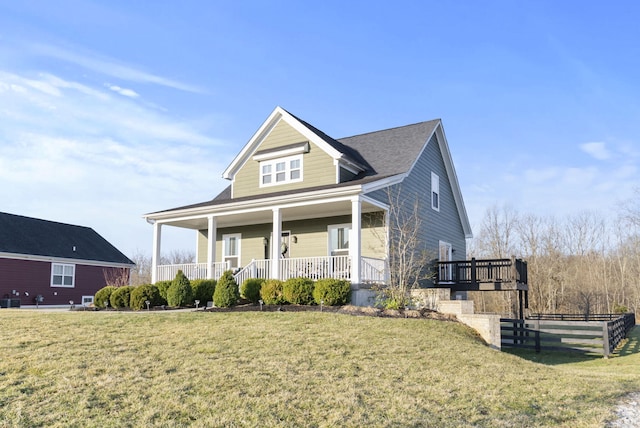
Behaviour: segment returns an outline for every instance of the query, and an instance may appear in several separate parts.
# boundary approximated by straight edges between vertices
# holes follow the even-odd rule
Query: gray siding
[[[433,254],[433,258],[437,258],[439,241],[449,242],[454,250],[453,260],[466,260],[466,241],[462,224],[459,217],[451,186],[435,134],[434,134],[415,164],[409,176],[400,184],[390,187],[391,193],[400,192],[398,199],[402,202],[405,210],[411,210],[416,200],[422,217],[420,227],[420,239],[424,244],[424,249]],[[440,204],[440,210],[436,211],[431,208],[431,171],[439,176]],[[385,203],[389,203],[387,190],[383,189],[366,195]]]

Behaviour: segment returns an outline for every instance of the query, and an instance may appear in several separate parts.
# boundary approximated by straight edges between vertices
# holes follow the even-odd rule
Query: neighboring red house
[[[106,285],[107,279],[126,276],[127,283],[130,271],[135,264],[122,253],[91,228],[49,221],[0,212],[0,307],[35,305],[38,298],[41,305],[68,305],[72,300],[76,305],[92,303],[95,292]]]

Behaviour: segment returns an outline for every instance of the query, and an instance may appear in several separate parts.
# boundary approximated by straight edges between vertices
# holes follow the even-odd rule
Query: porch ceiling
[[[177,227],[198,230],[208,228],[208,222],[207,215],[213,215],[216,219],[218,228],[258,224],[272,224],[273,216],[272,208],[259,208],[253,209],[218,211],[196,216],[162,220],[161,224]],[[281,208],[282,218],[282,222],[287,221],[330,217],[346,215],[351,215],[351,201],[333,201],[316,204]],[[380,207],[374,205],[363,200],[361,207],[362,213],[381,211]]]

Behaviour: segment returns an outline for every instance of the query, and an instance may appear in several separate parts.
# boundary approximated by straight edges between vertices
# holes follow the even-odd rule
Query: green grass
[[[0,426],[341,426],[523,426],[602,426],[611,415],[616,401],[623,393],[640,390],[640,359],[637,330],[622,355],[608,360],[600,358],[561,358],[547,354],[510,354],[493,351],[483,344],[472,331],[454,322],[350,316],[319,312],[221,313],[163,313],[73,312],[50,313],[20,310],[0,310],[0,324],[3,330],[0,345]]]

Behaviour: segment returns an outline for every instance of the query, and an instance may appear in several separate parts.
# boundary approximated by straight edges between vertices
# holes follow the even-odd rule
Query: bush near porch
[[[240,297],[247,300],[253,304],[257,304],[261,299],[265,305],[281,305],[285,304],[306,305],[342,306],[349,303],[351,295],[350,283],[344,280],[332,279],[323,279],[315,281],[308,278],[298,277],[284,282],[277,280],[266,280],[253,278],[247,279],[240,288],[234,281],[224,287],[226,298],[216,302],[216,306],[230,307],[238,304]],[[173,281],[160,281],[155,284],[143,284],[136,287],[129,286],[123,287],[107,286],[97,291],[94,300],[95,306],[100,309],[105,309],[104,302],[109,300],[114,293],[117,298],[110,304],[113,309],[126,309],[139,310],[146,309],[146,300],[150,301],[150,307],[168,305],[167,298]],[[214,296],[216,289],[220,287],[221,281],[211,280],[196,280],[188,282],[188,278],[184,277],[178,281],[182,286],[175,286],[173,292],[180,296],[173,296],[172,302],[174,307],[191,307],[197,299],[203,308],[208,301],[215,301]],[[188,283],[189,290],[185,289]],[[180,300],[176,306],[176,300]]]

